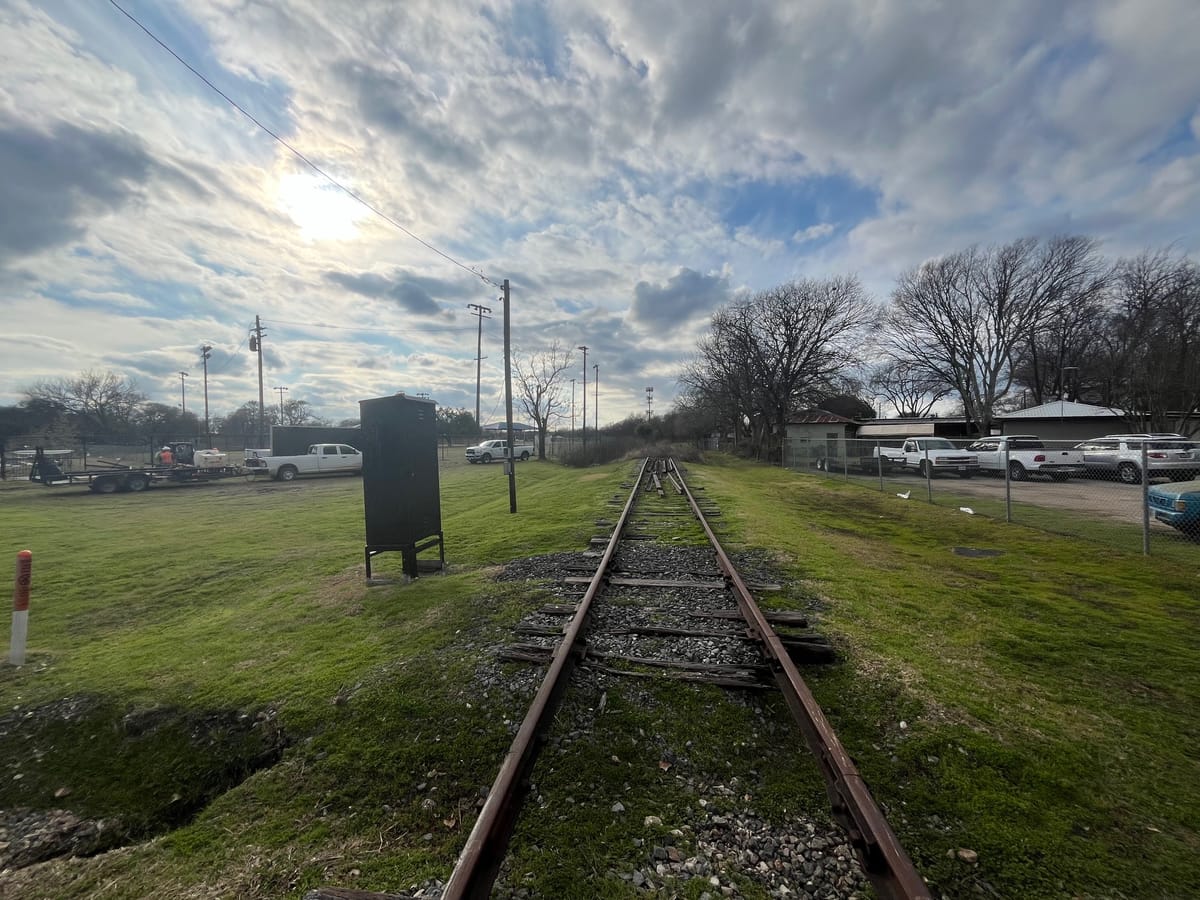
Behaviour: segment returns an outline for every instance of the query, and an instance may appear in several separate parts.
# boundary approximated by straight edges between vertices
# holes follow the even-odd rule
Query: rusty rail
[[[593,600],[602,586],[649,464],[649,459],[643,461],[636,481],[585,594],[561,641],[555,649],[545,678],[508,752],[442,895],[443,900],[488,897],[506,852],[514,823],[524,797],[521,788],[528,777],[576,660],[576,644],[583,633]]]
[[[835,817],[846,831],[876,892],[885,900],[926,900],[933,896],[900,843],[830,723],[796,668],[782,642],[769,623],[712,530],[685,481],[680,478],[684,494],[713,546],[721,568],[735,593],[739,607],[753,636],[757,638],[769,658],[777,682],[791,711],[822,771]],[[676,470],[672,460],[667,468]]]

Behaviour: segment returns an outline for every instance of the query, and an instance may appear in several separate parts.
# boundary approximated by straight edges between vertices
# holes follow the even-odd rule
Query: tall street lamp
[[[472,303],[467,304],[467,308],[473,310],[478,319],[477,344],[477,382],[475,412],[475,418],[476,430],[481,429],[480,414],[481,364],[483,358],[481,354],[482,326],[482,321],[490,316],[484,315],[493,311],[488,307]]]
[[[576,348],[583,352],[583,368],[582,391],[583,398],[582,409],[582,443],[586,449],[586,424],[587,420],[586,411],[586,390],[587,352],[589,348],[585,345],[581,345]]]
[[[204,417],[205,419],[205,429],[206,445],[211,449],[212,443],[210,425],[207,377],[207,363],[211,356],[212,345],[203,344],[201,348],[201,356],[203,368]]]
[[[1064,421],[1064,405],[1066,390],[1065,372],[1070,371],[1078,371],[1079,366],[1062,366],[1060,369],[1060,423]]]
[[[181,412],[186,415],[186,390],[185,379],[189,377],[189,373],[181,370],[179,373],[181,384]]]

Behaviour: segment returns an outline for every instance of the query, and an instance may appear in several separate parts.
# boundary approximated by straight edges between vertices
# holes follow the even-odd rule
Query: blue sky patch
[[[716,208],[721,210],[722,221],[732,230],[745,227],[764,237],[790,239],[795,233],[816,225],[829,224],[843,230],[877,213],[878,193],[844,176],[824,176],[793,183],[750,181],[730,185],[720,190]]]

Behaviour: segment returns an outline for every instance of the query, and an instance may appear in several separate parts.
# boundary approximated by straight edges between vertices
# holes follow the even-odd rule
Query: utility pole
[[[263,367],[263,356],[262,337],[264,332],[259,315],[256,314],[254,332],[250,339],[250,350],[258,355],[258,377],[259,395],[258,418],[258,441],[260,448],[265,441],[264,410]]]
[[[206,344],[201,346],[201,355],[203,370],[204,414],[204,418],[206,445],[208,448],[212,448],[212,443],[210,427],[207,374],[207,363],[211,355],[212,346]]]
[[[503,330],[504,336],[506,410],[507,440],[508,453],[507,457],[510,503],[510,514],[517,513],[517,501],[515,471],[512,395],[511,362],[510,341],[511,319],[510,289],[509,280],[505,279],[503,283],[503,293],[502,300],[504,304]]]
[[[189,377],[189,373],[185,371],[180,371],[179,373],[181,385],[181,410],[182,414],[186,414],[186,390],[185,381],[186,377]]]
[[[645,388],[646,393],[647,409],[647,422],[651,422],[651,411],[652,397],[654,389],[651,385]]]
[[[599,440],[598,421],[598,364],[593,364],[594,376],[594,430],[597,440]]]
[[[589,348],[585,345],[581,345],[576,348],[583,351],[583,368],[582,391],[583,398],[582,411],[582,444],[586,450],[586,426],[587,422],[586,409],[586,388],[587,352]]]
[[[491,308],[475,304],[468,304],[467,308],[475,311],[478,318],[477,351],[476,361],[477,365],[477,383],[475,413],[475,417],[477,429],[482,429],[482,424],[480,420],[480,399],[481,377],[481,362],[483,358],[481,354],[482,322],[484,318],[491,318],[483,314],[492,312]]]
[[[283,425],[285,424],[284,417],[285,413],[284,396],[284,392],[288,392],[289,388],[285,386],[276,386],[272,389],[279,393],[280,415],[279,424]]]

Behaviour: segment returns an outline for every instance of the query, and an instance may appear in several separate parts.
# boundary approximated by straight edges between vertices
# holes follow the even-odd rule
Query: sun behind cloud
[[[303,238],[310,241],[335,240],[349,240],[358,236],[357,223],[371,213],[345,193],[315,174],[303,173],[291,173],[281,177],[278,184],[276,198],[278,205],[299,228]]]

